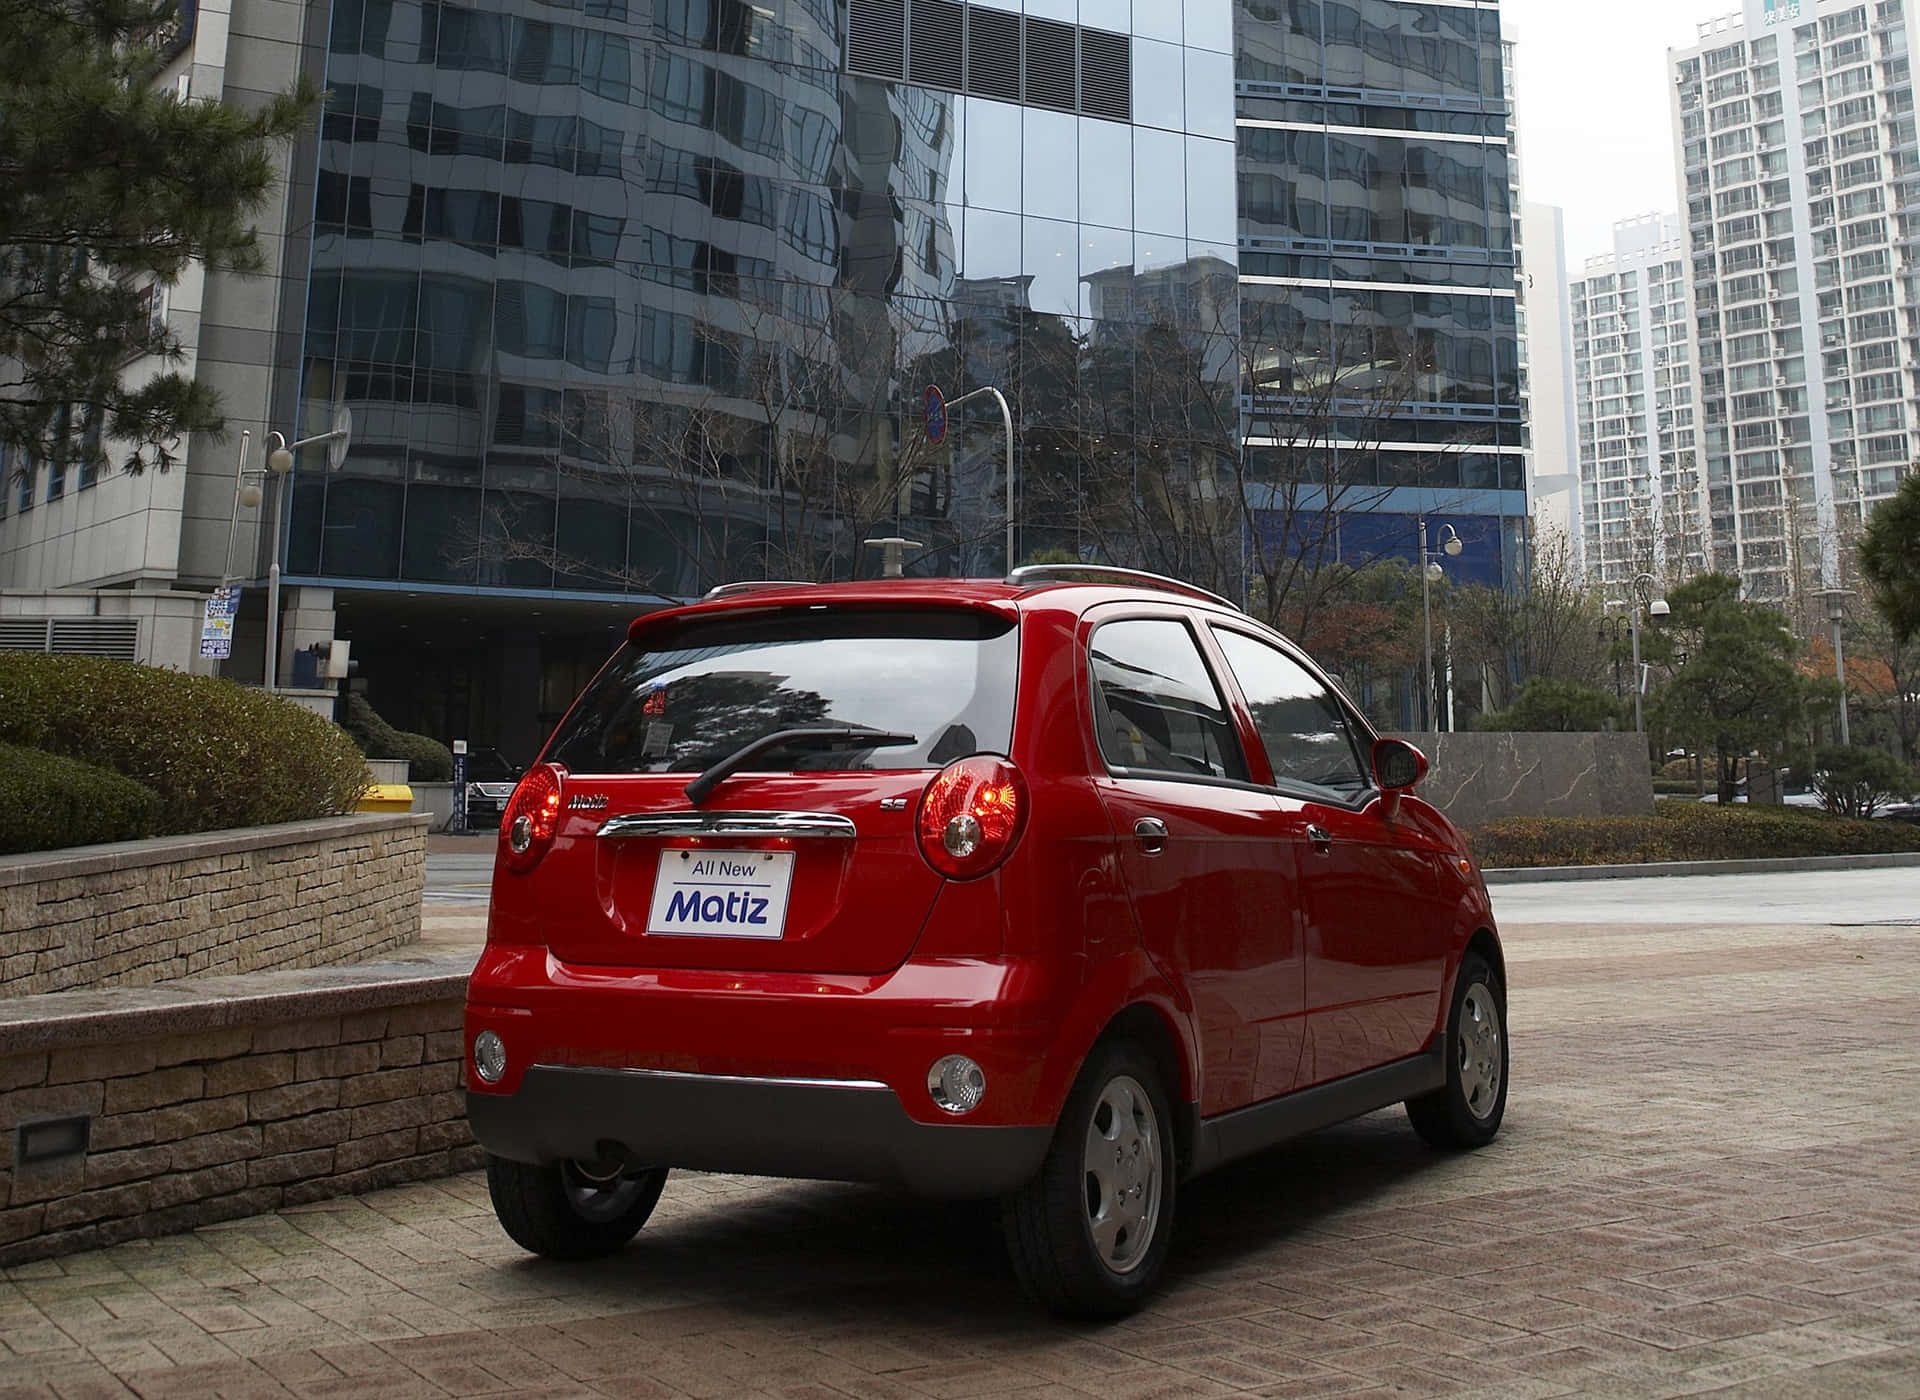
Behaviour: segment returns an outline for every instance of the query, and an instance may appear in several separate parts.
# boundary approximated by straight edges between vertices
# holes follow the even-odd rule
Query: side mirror
[[[1429,762],[1421,750],[1404,740],[1380,739],[1373,745],[1372,758],[1375,781],[1383,793],[1395,795],[1411,790],[1424,778],[1429,768]]]

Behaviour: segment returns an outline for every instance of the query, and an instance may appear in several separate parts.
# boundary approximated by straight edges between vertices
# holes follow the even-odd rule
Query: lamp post
[[[296,453],[305,447],[327,443],[329,469],[337,470],[344,460],[350,443],[352,426],[351,414],[344,404],[335,407],[332,429],[291,443],[278,431],[267,434],[272,444],[266,460],[267,470],[261,477],[284,478],[292,469]],[[280,570],[280,498],[276,493],[272,527],[266,631],[266,656],[264,668],[264,687],[270,693],[277,692]]]
[[[1846,676],[1843,653],[1842,625],[1844,620],[1845,600],[1856,595],[1853,590],[1836,587],[1819,590],[1816,596],[1826,598],[1836,676],[1840,687],[1838,707],[1840,745],[1850,748],[1850,723]]]
[[[1632,676],[1635,692],[1635,733],[1644,733],[1643,699],[1644,685],[1640,654],[1641,605],[1646,602],[1648,615],[1656,620],[1670,615],[1670,606],[1664,598],[1653,596],[1656,580],[1653,574],[1643,572],[1632,578],[1629,589],[1630,600],[1608,600],[1607,610],[1620,609],[1628,613],[1631,644]]]
[[[997,387],[984,386],[945,402],[946,408],[950,410],[980,396],[989,395],[996,401],[1002,414],[1005,435],[1006,491],[1006,516],[1005,533],[1006,567],[1009,572],[1016,566],[1014,551],[1015,521],[1015,466],[1012,425],[1010,408],[1005,397]]]
[[[1451,557],[1460,556],[1465,545],[1451,525],[1443,525],[1439,550],[1429,550],[1427,519],[1422,515],[1417,518],[1423,602],[1424,645],[1423,659],[1426,730],[1438,734],[1439,729],[1433,660],[1433,643],[1431,619],[1431,583],[1444,576],[1444,570],[1438,561],[1442,554]]]

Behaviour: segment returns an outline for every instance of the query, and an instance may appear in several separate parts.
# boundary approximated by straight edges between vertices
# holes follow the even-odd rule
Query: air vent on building
[[[1076,44],[1075,26],[1051,20],[1029,17],[1025,21],[1025,52],[1024,57],[1025,101],[1030,105],[1073,111],[1076,107]]]
[[[130,661],[138,660],[139,624],[137,618],[58,617],[54,618],[0,618],[0,650],[44,652],[59,654],[86,655]]]
[[[1080,32],[1080,110],[1087,115],[1121,121],[1131,121],[1130,43],[1127,36],[1084,27]]]
[[[1016,103],[1021,97],[1019,16],[1002,11],[969,6],[968,26],[966,91],[971,94]]]
[[[965,7],[956,0],[912,0],[909,28],[908,80],[919,85],[958,91],[962,85],[963,26]]]
[[[850,72],[898,80],[904,77],[905,21],[904,0],[853,0],[848,13],[847,65]]]

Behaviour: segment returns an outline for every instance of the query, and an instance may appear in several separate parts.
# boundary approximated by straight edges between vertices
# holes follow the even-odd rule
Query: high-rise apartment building
[[[1556,206],[1528,202],[1522,205],[1522,323],[1530,447],[1528,497],[1535,530],[1558,532],[1576,570],[1583,568],[1574,348],[1564,211]]]
[[[1713,567],[1740,574],[1753,597],[1792,603],[1823,585],[1838,585],[1843,547],[1873,503],[1891,493],[1912,460],[1920,390],[1915,378],[1920,285],[1911,243],[1920,236],[1920,173],[1908,39],[1913,0],[1747,0],[1742,12],[1701,26],[1698,44],[1670,54],[1700,391],[1700,441],[1708,498],[1708,537]]]
[[[1347,558],[1414,553],[1416,514],[1455,524],[1469,546],[1456,571],[1496,583],[1523,557],[1525,427],[1518,365],[1510,128],[1497,4],[1475,0],[1025,0],[1025,4],[924,0],[235,0],[178,61],[195,95],[247,101],[308,74],[327,88],[326,111],[265,224],[270,278],[183,287],[170,308],[227,407],[234,439],[192,443],[168,478],[36,485],[0,522],[0,611],[29,619],[128,592],[167,596],[174,617],[230,571],[246,583],[234,667],[247,680],[265,670],[263,578],[277,549],[287,582],[277,674],[289,680],[308,642],[349,639],[372,705],[398,726],[529,755],[628,618],[730,578],[870,570],[862,539],[897,534],[924,542],[934,571],[1001,569],[1008,479],[999,413],[982,398],[934,445],[920,426],[923,388],[1001,387],[1014,408],[1016,553],[1101,550],[1094,508],[1149,474],[1204,502],[1221,452],[1303,402],[1318,406],[1315,444],[1368,490],[1359,510],[1327,498]],[[312,450],[267,495],[263,531],[235,501],[235,468],[258,469],[266,435],[324,432],[338,404],[352,409],[353,443],[337,471]]]
[[[1571,289],[1574,388],[1578,428],[1579,519],[1586,576],[1599,581],[1621,584],[1646,571],[1662,579],[1682,577],[1705,570],[1704,511],[1695,406],[1688,291],[1689,262],[1682,223],[1673,215],[1651,215],[1615,224],[1613,252],[1589,258]]]

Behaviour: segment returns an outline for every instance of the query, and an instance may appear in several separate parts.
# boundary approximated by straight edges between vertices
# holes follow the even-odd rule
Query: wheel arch
[[[1503,949],[1497,936],[1491,928],[1483,925],[1470,936],[1463,950],[1462,959],[1471,954],[1478,953],[1486,959],[1498,980],[1500,993],[1505,996],[1508,981]]]
[[[1191,1166],[1198,1129],[1197,1097],[1189,1090],[1190,1078],[1181,1040],[1162,1009],[1150,1002],[1135,1002],[1118,1012],[1103,1030],[1095,1044],[1125,1040],[1137,1045],[1150,1056],[1161,1075],[1163,1088],[1171,1102],[1175,1148],[1179,1165],[1178,1175],[1184,1176]]]

